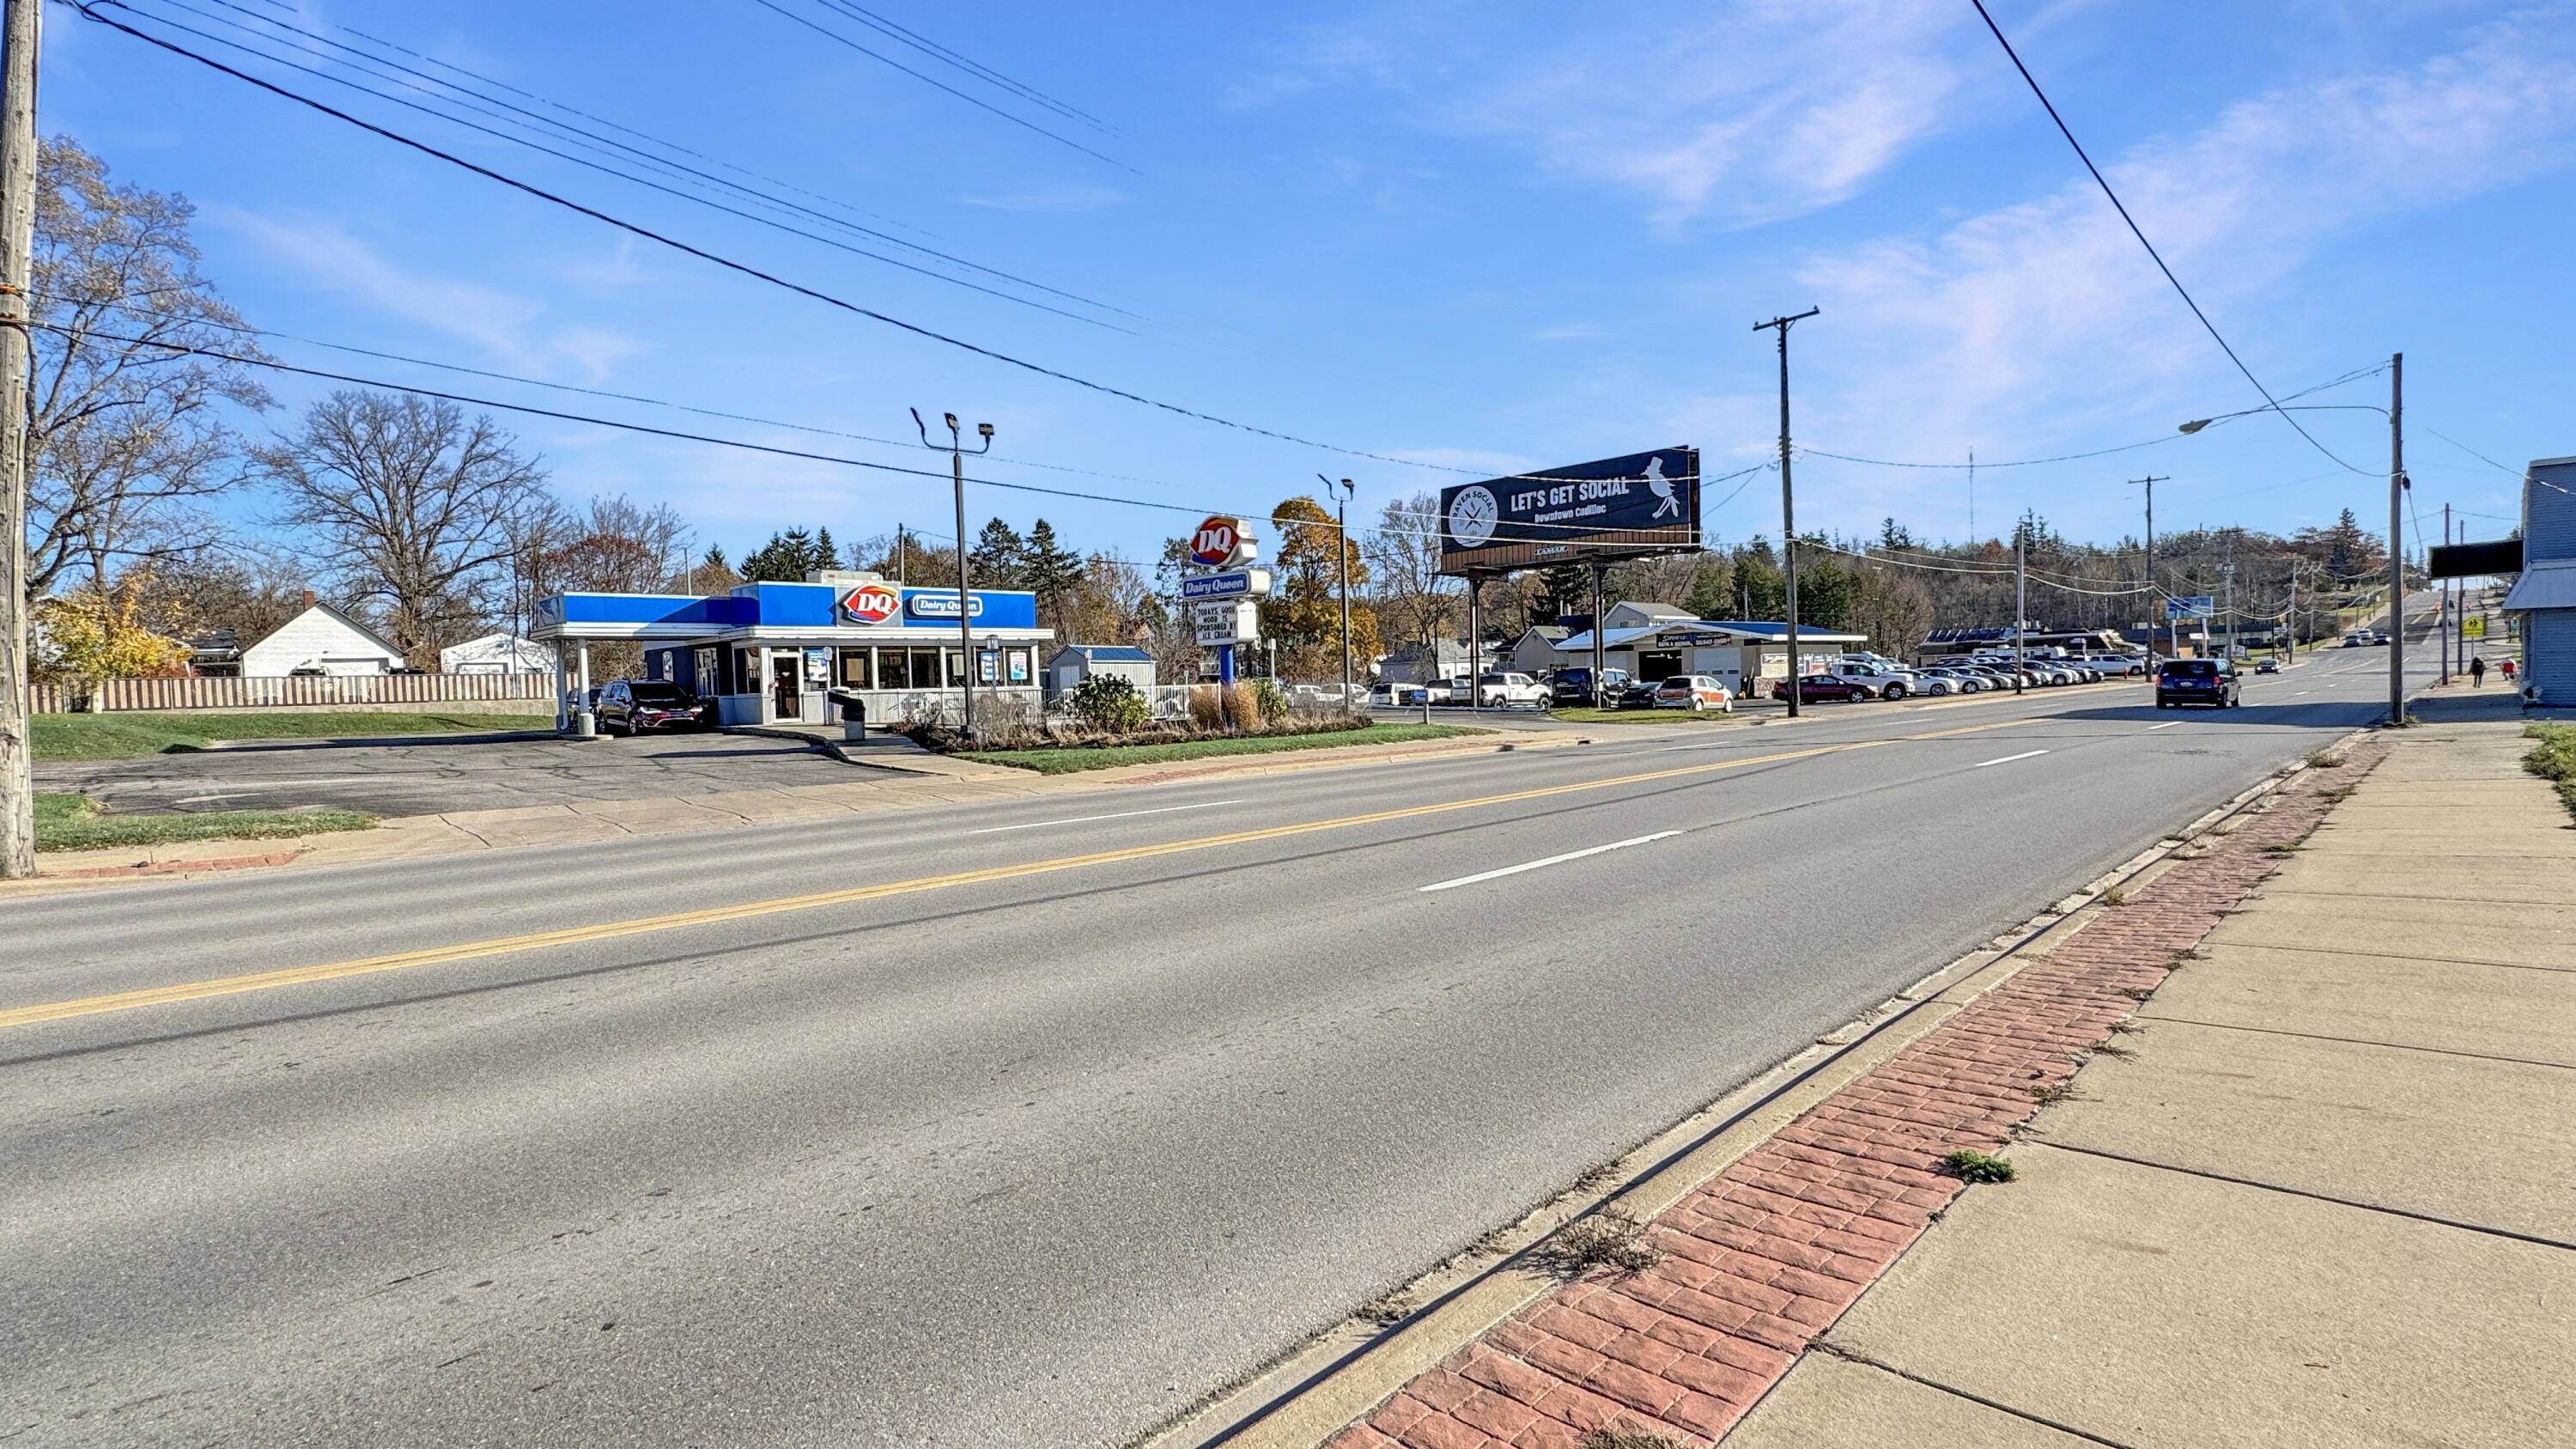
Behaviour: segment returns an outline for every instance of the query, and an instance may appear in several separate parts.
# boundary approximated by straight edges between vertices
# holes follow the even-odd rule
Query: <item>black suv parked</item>
[[[1630,682],[1627,670],[1604,669],[1599,687],[1594,688],[1589,667],[1569,667],[1556,670],[1550,686],[1552,704],[1559,707],[1613,707]]]
[[[632,735],[653,729],[713,729],[713,704],[686,693],[670,682],[657,680],[617,680],[599,688],[595,711],[598,729],[603,733],[622,732]]]
[[[2165,661],[2160,667],[2156,679],[2156,704],[2159,709],[2188,704],[2201,704],[2222,709],[2241,705],[2242,676],[2231,661],[2223,659],[2181,659]]]

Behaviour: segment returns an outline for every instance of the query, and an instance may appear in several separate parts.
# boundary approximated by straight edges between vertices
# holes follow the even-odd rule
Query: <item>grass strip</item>
[[[1134,764],[1164,763],[1211,757],[1440,739],[1492,733],[1462,726],[1379,723],[1362,728],[1290,735],[1242,736],[1156,744],[1085,746],[960,752],[960,758],[1027,769],[1046,774],[1062,774]]]
[[[212,839],[275,838],[373,828],[377,818],[364,813],[334,810],[264,811],[232,811],[163,815],[118,815],[105,812],[95,800],[77,793],[39,792],[35,798],[36,849],[41,852],[160,844]]]
[[[2552,781],[2572,815],[2576,815],[2576,725],[2534,723],[2526,727],[2524,735],[2541,743],[2524,756],[2524,765],[2529,772]]]
[[[35,715],[31,721],[33,755],[39,760],[92,760],[141,758],[160,753],[201,749],[219,741],[379,737],[552,729],[551,715],[305,710],[284,710],[224,714],[179,711]]]

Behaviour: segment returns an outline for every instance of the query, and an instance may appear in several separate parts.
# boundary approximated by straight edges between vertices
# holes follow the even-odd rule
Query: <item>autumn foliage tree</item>
[[[168,676],[183,673],[190,652],[186,645],[146,624],[147,597],[154,586],[150,570],[137,567],[111,582],[92,581],[40,602],[33,613],[39,645],[34,654],[34,672],[38,682],[92,686],[109,679]]]
[[[1274,512],[1276,592],[1261,606],[1263,635],[1278,642],[1281,674],[1300,680],[1339,680],[1342,664],[1341,568],[1347,563],[1351,593],[1349,646],[1354,678],[1364,677],[1380,650],[1377,619],[1361,595],[1369,577],[1359,544],[1344,537],[1330,513],[1309,496],[1287,498]]]

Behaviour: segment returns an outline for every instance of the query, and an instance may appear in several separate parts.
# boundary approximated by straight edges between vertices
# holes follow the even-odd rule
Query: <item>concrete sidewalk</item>
[[[2522,772],[2521,720],[2506,708],[2444,704],[2421,729],[2383,734],[2391,755],[2338,802],[2319,829],[2140,1006],[2136,1026],[2072,1079],[2073,1096],[2044,1108],[2009,1152],[2019,1178],[1966,1191],[1724,1439],[1730,1449],[1860,1449],[1875,1446],[2561,1445],[2576,1441],[2576,827],[2547,785]]]

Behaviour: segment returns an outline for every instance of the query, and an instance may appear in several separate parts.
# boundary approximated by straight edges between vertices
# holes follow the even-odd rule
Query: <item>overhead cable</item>
[[[2286,412],[2215,327],[2152,244],[2072,132],[1986,8],[1984,0],[1970,0],[2015,67],[2098,186],[2174,290],[2229,359],[2264,398],[2270,410],[2277,413],[2317,451],[2352,472],[2369,476],[2381,476],[2348,463],[2326,447]]]

